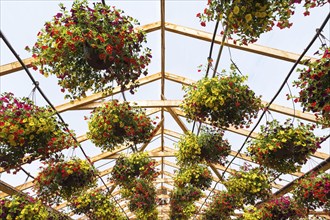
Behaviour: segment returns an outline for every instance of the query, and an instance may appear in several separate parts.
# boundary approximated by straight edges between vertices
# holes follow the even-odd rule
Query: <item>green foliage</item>
[[[84,214],[91,219],[95,219],[110,220],[114,219],[119,220],[124,220],[126,219],[122,212],[117,208],[111,200],[111,197],[99,190],[84,192],[83,194],[77,197],[73,197],[70,202],[70,206],[75,214]]]
[[[297,4],[299,4],[303,1],[273,0],[235,0],[229,1],[209,0],[208,3],[207,8],[204,9],[204,13],[198,13],[196,17],[200,18],[202,27],[206,25],[205,21],[214,21],[219,20],[223,25],[227,27],[227,33],[230,38],[234,38],[239,40],[241,44],[255,43],[261,34],[272,30],[275,25],[281,29],[286,28],[290,28],[292,25],[289,20],[294,13]],[[322,6],[327,4],[328,0],[319,0],[315,1],[305,0],[303,6],[306,10],[304,14],[305,16],[309,15],[309,9],[318,6]]]
[[[270,200],[257,208],[255,207],[248,207],[244,210],[243,219],[248,220],[269,220],[284,219],[297,220],[307,216],[306,209],[305,211],[304,207],[298,205],[294,200],[287,196],[282,197]]]
[[[314,173],[299,180],[293,192],[294,197],[296,201],[310,210],[314,210],[319,208],[330,211],[330,173],[325,173],[318,175],[318,173]]]
[[[197,211],[197,207],[194,205],[194,201],[195,201],[201,198],[202,194],[201,190],[199,188],[195,187],[190,184],[189,184],[184,187],[178,187],[173,190],[170,195],[170,219],[173,220],[180,219],[184,220],[188,220],[191,216],[193,213]]]
[[[175,185],[176,185],[180,188],[182,188],[188,185],[191,185],[198,188],[202,189],[206,189],[211,186],[212,180],[212,175],[210,171],[208,170],[207,166],[195,164],[196,165],[192,165],[181,167],[179,171],[175,177],[174,176]]]
[[[212,197],[212,202],[208,205],[204,215],[202,217],[203,220],[230,220],[232,215],[234,214],[234,210],[240,207],[239,204],[240,203],[239,199],[235,194],[231,194],[226,191],[221,191],[217,193],[215,193]]]
[[[115,165],[112,170],[110,179],[121,186],[126,188],[130,188],[134,183],[134,179],[140,178],[145,180],[152,181],[160,174],[155,170],[156,162],[149,157],[147,152],[138,152],[136,153],[131,153],[128,157],[122,156],[118,158]]]
[[[223,139],[223,132],[218,130],[213,130],[204,128],[198,136],[192,133],[188,133],[183,136],[180,140],[177,145],[179,149],[176,155],[179,164],[185,164],[208,163],[217,163],[224,164],[225,157],[229,155],[230,151],[230,146],[228,140]]]
[[[247,86],[242,83],[246,80],[246,77],[238,75],[234,69],[228,75],[222,74],[220,76],[211,78],[203,78],[190,86],[184,87],[185,93],[183,102],[180,106],[183,110],[190,121],[194,120],[199,121],[210,121],[212,125],[222,128],[226,128],[230,126],[240,127],[249,126],[252,122],[252,118],[257,117],[258,111],[262,108],[260,97],[256,97],[254,92]]]
[[[55,161],[51,160],[46,163],[47,166],[43,168],[35,179],[35,183],[34,188],[37,193],[38,197],[42,199],[42,200],[51,204],[59,202],[62,197],[67,200],[74,196],[80,195],[83,191],[88,189],[96,184],[96,178],[97,172],[90,164],[87,160],[82,160],[78,158],[74,158],[68,161],[61,160],[59,161]]]
[[[271,186],[268,180],[268,176],[265,174],[258,168],[248,169],[244,167],[239,171],[234,173],[233,175],[229,177],[227,181],[222,183],[227,187],[228,192],[242,199],[243,204],[254,204],[258,199],[261,200],[267,199],[270,195]]]
[[[313,133],[314,126],[301,123],[295,128],[293,124],[288,119],[283,126],[276,120],[272,120],[274,121],[268,122],[266,126],[261,126],[261,131],[248,148],[248,150],[253,160],[264,166],[275,170],[282,173],[288,173],[295,172],[301,168],[299,167],[307,162],[307,158],[311,155],[320,147],[319,140]]]
[[[60,122],[55,116],[55,112],[51,108],[45,107],[37,107],[29,98],[17,98],[11,93],[5,93],[0,95],[0,167],[6,169],[15,168],[19,171],[21,163],[29,163],[38,158],[44,160],[53,157],[55,153],[64,149],[77,146],[76,144],[71,136],[70,132],[66,130],[65,125]]]
[[[119,145],[133,146],[136,144],[142,143],[149,139],[152,135],[154,127],[150,118],[146,116],[146,114],[144,110],[137,108],[132,108],[127,102],[119,103],[118,100],[114,100],[94,109],[91,116],[90,120],[88,123],[89,132],[88,130],[87,135],[96,146],[101,148],[106,151],[112,150]]]
[[[150,220],[157,219],[156,200],[156,190],[152,182],[145,179],[137,179],[133,181],[132,188],[122,188],[121,191],[123,197],[128,199],[129,201],[129,205],[128,203],[129,210],[133,212],[137,215],[138,219],[145,220]]]
[[[50,213],[49,213],[45,206],[43,206],[42,202],[38,200],[33,199],[32,197],[30,198],[26,198],[21,196],[15,195],[16,196],[11,196],[11,198],[10,199],[6,198],[1,198],[0,201],[0,218],[3,220],[56,220],[61,218]]]
[[[38,34],[38,39],[32,49],[34,59],[32,63],[33,68],[45,76],[54,75],[59,79],[58,83],[62,88],[63,93],[66,89],[70,94],[65,97],[73,99],[87,96],[86,93],[89,89],[95,92],[104,91],[108,93],[112,91],[114,81],[123,88],[132,83],[130,87],[132,94],[134,88],[137,86],[136,81],[141,74],[148,74],[146,67],[150,62],[151,55],[149,47],[143,50],[142,45],[146,40],[145,33],[141,30],[135,31],[133,26],[139,23],[130,16],[123,15],[124,11],[102,4],[101,2],[95,3],[93,8],[89,8],[87,0],[74,0],[71,10],[67,10],[62,3],[60,6],[61,11],[54,16],[52,21],[46,22],[44,27]],[[27,46],[26,50],[31,50]]]
[[[298,70],[300,73],[299,79],[293,83],[295,87],[300,88],[299,97],[295,99],[296,102],[300,101],[304,110],[310,111],[314,112],[320,124],[321,124],[325,127],[330,127],[330,95],[329,97],[330,89],[330,72],[329,74],[330,64],[329,60],[330,58],[330,47],[324,47],[319,52],[323,53],[323,56],[319,59],[313,62],[309,61],[306,61],[305,64],[309,68],[299,69]]]

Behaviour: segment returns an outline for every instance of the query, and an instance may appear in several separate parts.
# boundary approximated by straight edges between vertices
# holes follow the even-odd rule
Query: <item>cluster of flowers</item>
[[[32,49],[27,47],[26,49],[32,52],[34,60],[32,65],[35,70],[39,69],[40,73],[45,76],[52,75],[56,75],[63,92],[67,89],[70,95],[66,95],[67,98],[78,98],[86,96],[87,90],[100,91],[108,92],[112,90],[112,81],[116,81],[118,85],[123,88],[130,83],[132,83],[130,87],[131,91],[137,86],[136,81],[141,74],[148,74],[146,67],[150,62],[151,55],[149,48],[143,49],[142,44],[147,40],[144,32],[133,28],[138,22],[130,16],[125,16],[121,10],[99,3],[94,3],[94,8],[89,8],[87,0],[75,0],[70,11],[65,8],[63,4],[60,4],[61,11],[54,16],[52,21],[45,23],[45,27],[38,33],[38,39]]]

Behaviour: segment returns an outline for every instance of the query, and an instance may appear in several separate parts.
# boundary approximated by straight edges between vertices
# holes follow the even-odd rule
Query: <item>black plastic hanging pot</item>
[[[84,56],[88,64],[95,69],[100,70],[104,70],[109,68],[109,67],[114,63],[109,60],[103,60],[99,58],[99,54],[100,55],[97,50],[93,48],[86,42],[84,44]]]

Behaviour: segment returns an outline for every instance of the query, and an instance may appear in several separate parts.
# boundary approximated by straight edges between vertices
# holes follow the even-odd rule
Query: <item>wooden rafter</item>
[[[262,55],[290,62],[294,62],[298,59],[300,55],[298,54],[273,48],[263,46],[255,44],[250,44],[247,46],[235,44],[232,40],[228,40],[223,44],[226,46],[244,51]],[[170,23],[166,22],[165,27],[166,31],[172,32],[178,34],[194,38],[205,41],[211,42],[212,40],[213,34],[199,30]],[[221,44],[222,40],[222,35],[217,35],[215,39],[215,44]],[[304,57],[304,59],[309,59],[315,62],[315,58],[311,57]]]
[[[73,110],[81,106],[88,105],[86,104],[92,103],[98,100],[102,99],[106,97],[104,93],[100,92],[99,92],[86,97],[87,98],[81,98],[80,100],[76,100],[72,102],[68,102],[61,105],[55,107],[58,112],[64,112],[69,110]],[[141,86],[158,80],[161,78],[161,74],[160,73],[156,73],[142,78],[138,80],[138,84]],[[117,94],[121,92],[121,88],[119,87],[115,87],[111,95],[113,95]]]
[[[266,56],[282,60],[291,62],[295,62],[299,56],[299,54],[292,53],[290,52],[272,48],[255,44],[251,44],[247,46],[243,46],[234,44],[232,40],[228,40],[225,44],[226,46],[241,50]],[[165,30],[171,32],[190,37],[210,42],[212,39],[212,34],[207,32],[169,23],[165,21]],[[0,76],[1,76],[22,70],[22,68],[18,61],[0,66]],[[138,29],[142,29],[147,32],[152,32],[161,29],[161,22],[155,22],[136,28]],[[31,67],[32,58],[28,58],[23,60],[23,61],[27,67]],[[218,35],[215,40],[215,43],[220,44],[222,36]],[[311,61],[315,61],[315,58],[311,57],[306,57],[303,59],[310,59]]]

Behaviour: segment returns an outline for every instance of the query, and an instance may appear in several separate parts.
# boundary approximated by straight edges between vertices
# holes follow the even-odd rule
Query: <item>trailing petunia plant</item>
[[[182,108],[185,113],[188,120],[206,121],[208,120],[214,126],[222,128],[226,128],[230,126],[239,127],[248,127],[252,123],[252,119],[257,117],[258,111],[262,108],[261,99],[255,95],[255,94],[244,82],[247,78],[247,77],[239,75],[233,67],[232,69],[227,75],[224,70],[220,75],[212,78],[204,78],[189,86],[183,87],[186,93],[184,96],[183,102],[180,107]]]
[[[147,152],[139,152],[130,154],[127,158],[126,156],[122,156],[117,159],[116,163],[111,172],[110,180],[121,186],[130,188],[135,179],[140,178],[146,180],[150,182],[154,180],[159,174],[156,170],[156,162],[149,157]]]
[[[65,162],[62,158],[60,161],[56,161],[51,160],[46,163],[46,167],[43,167],[34,181],[34,189],[40,199],[50,204],[57,203],[63,198],[67,200],[74,196],[79,196],[83,191],[96,185],[96,180],[97,172],[87,160],[82,160],[78,158],[74,158]]]
[[[122,212],[118,209],[112,201],[110,196],[100,190],[92,190],[84,193],[78,196],[72,198],[70,202],[70,206],[75,214],[84,214],[91,219],[109,219],[124,220],[126,219]]]
[[[309,210],[314,210],[320,208],[324,210],[330,211],[330,173],[317,174],[319,173],[312,173],[304,178],[300,179],[297,184],[293,192],[294,197],[297,202],[305,207]]]
[[[138,219],[144,220],[155,219],[156,219],[157,214],[156,205],[157,207],[156,198],[156,190],[152,182],[149,181],[145,179],[136,179],[132,185],[132,188],[122,188],[121,191],[123,197],[128,199],[129,201],[129,205],[128,203],[129,210],[135,213]]]
[[[302,110],[314,112],[319,122],[325,127],[330,127],[330,95],[329,97],[330,89],[330,47],[325,47],[320,49],[319,54],[323,53],[322,57],[313,62],[308,60],[304,63],[308,68],[298,69],[300,73],[299,79],[292,84],[301,90],[299,92],[299,97],[295,98],[295,102],[300,102],[304,109]]]
[[[12,168],[19,170],[21,165],[24,163],[29,163],[36,159],[44,160],[55,156],[57,152],[68,148],[77,146],[72,137],[73,133],[66,129],[65,125],[56,118],[55,113],[51,108],[45,107],[38,107],[29,98],[17,98],[11,93],[5,93],[0,95],[0,167],[8,170]]]
[[[115,149],[119,145],[124,145],[133,147],[137,144],[142,143],[149,139],[152,135],[153,130],[154,128],[152,120],[148,117],[143,109],[136,108],[132,108],[127,102],[119,103],[118,100],[114,100],[106,103],[101,106],[94,109],[90,118],[88,125],[89,130],[87,133],[87,135],[96,146],[101,148],[106,151],[110,151]]]
[[[184,166],[180,168],[180,169],[176,176],[174,177],[175,185],[181,188],[185,187],[187,185],[191,185],[195,187],[199,188],[203,190],[209,188],[212,182],[212,175],[211,173],[205,165],[200,165],[196,164],[194,165]]]
[[[59,219],[59,217],[49,212],[39,199],[37,200],[31,197],[25,197],[17,195],[13,195],[10,199],[6,198],[1,198],[0,201],[0,218],[4,220],[32,220],[36,219],[41,220],[54,220]]]
[[[236,172],[229,177],[228,180],[223,182],[227,189],[229,193],[235,195],[242,200],[243,204],[247,205],[248,204],[254,204],[258,200],[262,200],[266,199],[270,196],[271,190],[270,192],[271,186],[269,182],[267,174],[263,173],[260,168],[249,168],[245,166],[242,166],[240,171]]]
[[[309,15],[309,9],[327,4],[328,0],[319,0],[315,1],[307,0],[304,1],[300,0],[245,0],[232,0],[228,1],[208,0],[207,7],[205,8],[203,13],[198,13],[197,16],[200,20],[202,26],[206,26],[206,21],[215,21],[219,20],[227,29],[227,35],[231,38],[235,38],[242,44],[253,43],[257,41],[261,34],[272,30],[275,25],[281,29],[290,28],[292,25],[289,20],[295,11],[296,5],[304,2],[303,6],[305,9],[304,16]]]
[[[134,25],[138,24],[137,20],[124,14],[122,10],[100,3],[95,3],[90,7],[87,0],[75,0],[70,10],[66,9],[63,4],[60,4],[60,12],[53,16],[52,20],[45,23],[44,28],[38,33],[37,40],[31,50],[28,46],[26,49],[32,52],[33,61],[32,66],[35,70],[39,69],[39,72],[45,76],[54,75],[58,78],[58,83],[62,88],[63,93],[66,90],[70,93],[65,97],[73,99],[86,96],[87,90],[97,91],[111,92],[113,85],[113,81],[123,88],[130,84],[131,93],[137,85],[136,81],[142,74],[146,75],[148,73],[146,68],[150,61],[151,56],[149,48],[143,48],[142,44],[146,42],[146,35],[144,31],[134,29]]]
[[[261,130],[255,140],[253,140],[248,148],[249,153],[252,157],[252,159],[265,167],[269,168],[281,173],[288,173],[295,172],[300,169],[301,165],[305,164],[309,156],[313,154],[320,146],[319,142],[319,138],[315,136],[313,132],[314,126],[312,125],[300,123],[296,127],[288,120],[282,125],[276,120],[269,122],[268,121],[266,126],[261,126]]]
[[[202,192],[200,188],[195,187],[190,184],[189,184],[184,187],[176,187],[170,194],[170,219],[173,220],[177,219],[188,220],[191,216],[191,215],[197,211],[197,209],[195,205],[194,206],[194,202],[202,197]]]
[[[301,206],[297,204],[294,200],[287,196],[282,196],[282,197],[270,200],[258,207],[258,208],[254,207],[250,207],[246,209],[243,215],[244,219],[258,219],[262,220],[285,219],[295,219],[297,220],[306,217],[306,210]]]
[[[231,147],[227,139],[223,138],[224,133],[220,130],[216,130],[204,127],[198,136],[192,133],[186,133],[180,140],[177,145],[178,149],[176,156],[179,164],[185,164],[208,163],[218,163],[224,166],[225,158],[229,155]]]
[[[215,193],[212,197],[212,203],[208,204],[204,214],[203,213],[202,219],[205,220],[229,220],[234,213],[235,209],[238,209],[240,206],[240,202],[238,197],[234,194],[229,193],[226,191],[222,191]]]

